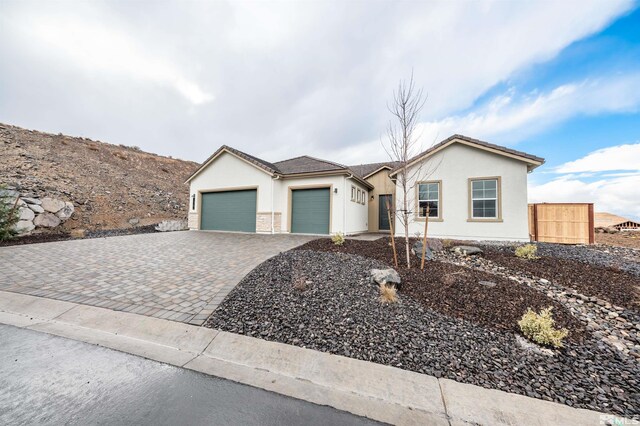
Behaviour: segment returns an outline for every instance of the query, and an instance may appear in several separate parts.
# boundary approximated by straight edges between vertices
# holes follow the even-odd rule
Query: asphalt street
[[[0,425],[60,424],[105,425],[362,425],[378,424],[370,420],[324,406],[320,406],[248,386],[89,344],[47,334],[0,324]]]

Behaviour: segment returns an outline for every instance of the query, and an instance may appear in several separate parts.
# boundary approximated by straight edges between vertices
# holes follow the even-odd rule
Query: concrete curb
[[[429,376],[400,369],[302,348],[155,318],[20,294],[0,291],[0,323],[31,329],[98,345],[235,381],[322,405],[326,405],[383,422],[401,425],[463,425],[470,424],[493,425],[533,425],[566,424],[598,425],[612,416],[504,392]]]

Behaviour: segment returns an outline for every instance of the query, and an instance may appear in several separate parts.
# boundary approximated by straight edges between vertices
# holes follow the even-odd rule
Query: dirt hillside
[[[185,179],[198,167],[197,163],[170,158],[144,152],[137,148],[100,142],[85,138],[51,134],[0,124],[0,183],[18,191],[40,197],[53,197],[72,202],[75,207],[75,214],[58,231],[68,231],[74,229],[84,229],[88,230],[125,228],[155,223],[170,218],[182,219],[187,217],[188,185],[184,184]]]

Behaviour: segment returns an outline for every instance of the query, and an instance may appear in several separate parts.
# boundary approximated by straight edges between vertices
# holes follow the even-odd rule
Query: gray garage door
[[[329,234],[330,198],[330,188],[319,188],[317,189],[304,189],[292,191],[292,208],[291,233],[323,234]]]
[[[201,217],[201,229],[206,230],[239,231],[246,232],[256,232],[256,208],[257,194],[256,190],[243,190],[241,191],[231,191],[206,193],[202,194]]]

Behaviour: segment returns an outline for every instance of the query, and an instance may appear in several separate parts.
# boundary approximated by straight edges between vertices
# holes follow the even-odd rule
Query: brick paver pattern
[[[240,234],[194,231],[183,231],[56,242],[16,246],[0,247],[0,290],[8,291],[61,300],[193,324],[201,325],[242,278],[260,263],[275,255],[311,240],[310,236]]]

